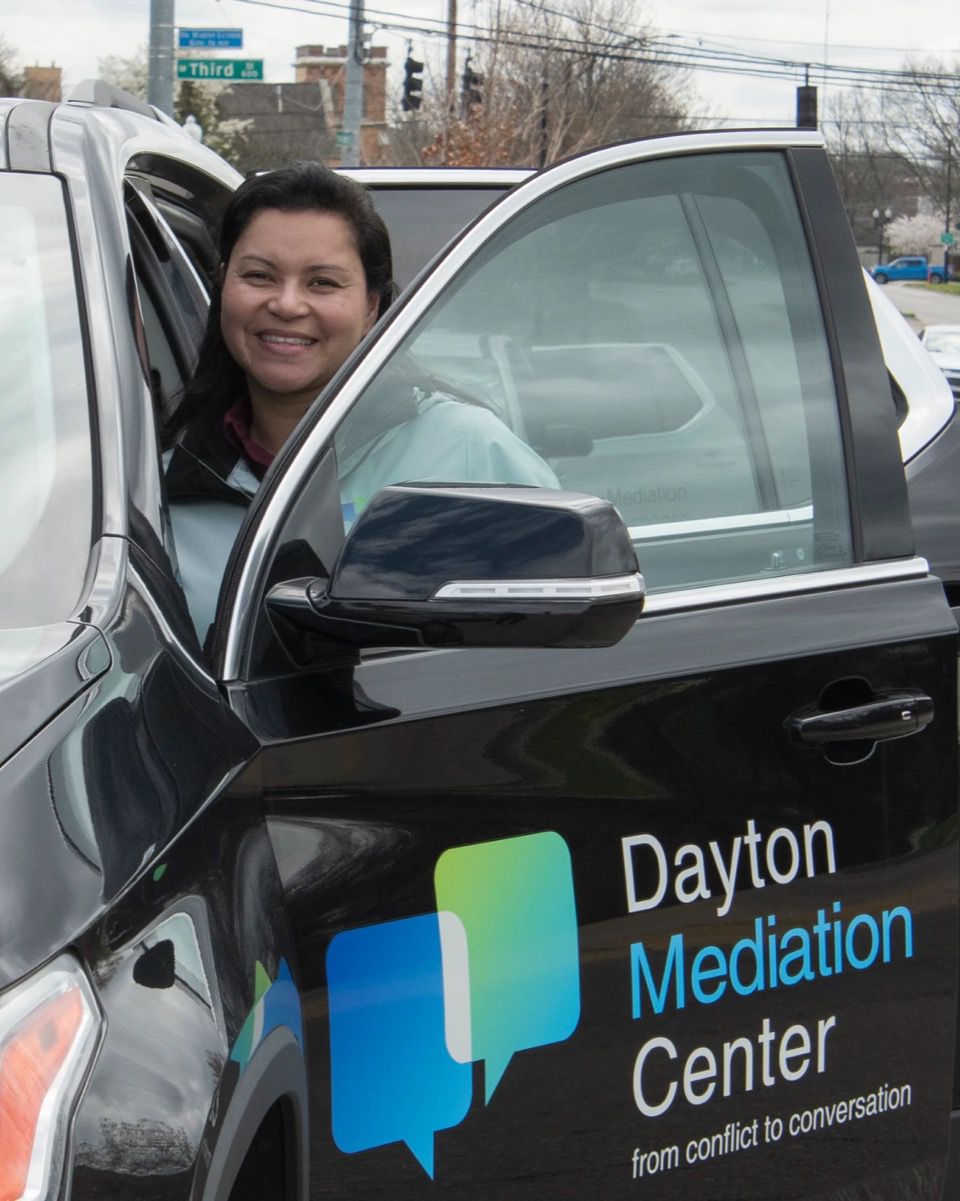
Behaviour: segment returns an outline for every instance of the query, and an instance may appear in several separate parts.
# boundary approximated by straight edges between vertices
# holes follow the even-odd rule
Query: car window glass
[[[127,188],[127,215],[137,289],[153,380],[153,391],[161,410],[160,416],[166,420],[175,405],[184,384],[192,372],[205,322],[207,302],[205,290],[193,266],[157,209],[138,190]]]
[[[441,248],[496,200],[506,189],[506,184],[493,187],[392,187],[373,184],[368,186],[377,209],[391,232],[394,277],[399,287],[404,288],[416,274]]]
[[[341,425],[336,441],[345,515],[348,523],[379,485],[417,479],[536,483],[532,473],[496,474],[497,454],[475,463],[461,444],[460,424],[469,409],[486,412],[489,436],[522,442],[565,488],[603,496],[618,507],[636,542],[649,587],[658,589],[842,566],[851,556],[837,405],[818,295],[785,162],[778,153],[737,153],[632,164],[575,182],[547,196],[518,216],[473,259],[408,336]],[[430,442],[417,433],[430,423]]]
[[[92,510],[91,443],[78,303],[60,181],[47,177],[4,174],[0,181],[0,426],[0,513],[0,628],[41,625],[68,617],[79,600],[91,544]]]

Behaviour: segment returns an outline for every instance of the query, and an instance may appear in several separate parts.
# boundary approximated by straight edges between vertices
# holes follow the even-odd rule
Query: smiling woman
[[[167,431],[172,444],[166,475],[178,569],[199,638],[203,641],[213,619],[223,572],[247,507],[269,465],[317,397],[388,306],[395,292],[388,233],[363,185],[313,163],[299,163],[248,180],[236,191],[225,213],[220,233],[221,279],[212,301],[197,368]],[[370,498],[385,484],[431,480],[559,486],[555,472],[501,418],[485,398],[421,370],[395,374],[382,388],[374,420],[353,421],[337,438],[344,526],[348,526]]]
[[[389,237],[364,188],[317,164],[302,163],[247,180],[235,193],[224,215],[220,236],[222,290],[214,294],[196,370],[166,431],[171,450],[167,459],[167,487],[179,570],[197,630],[202,639],[212,620],[223,569],[248,504],[272,460],[311,403],[394,298]]]
[[[290,212],[266,208],[255,215],[237,241],[226,270],[221,300],[221,329],[226,346],[244,373],[251,410],[250,433],[253,440],[275,455],[311,402],[376,321],[381,303],[377,293],[369,289],[352,229],[345,219],[334,212]]]

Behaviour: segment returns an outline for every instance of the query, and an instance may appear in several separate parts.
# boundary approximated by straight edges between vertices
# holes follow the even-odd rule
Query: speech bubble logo
[[[451,1058],[445,1041],[443,965],[441,955],[441,926],[448,946],[456,945],[458,918],[450,913],[419,916],[343,932],[332,939],[326,956],[330,1011],[331,1071],[334,1141],[343,1152],[351,1153],[398,1142],[405,1143],[430,1177],[434,1176],[434,1133],[461,1123],[471,1104],[472,1068]],[[461,947],[466,942],[460,926]]]
[[[580,1015],[578,930],[570,853],[564,840],[552,831],[450,849],[441,856],[434,871],[438,909],[457,915],[465,932],[466,948],[444,927],[443,950],[446,985],[445,1030],[450,1055],[460,1064],[485,1060],[485,1091],[488,1104],[514,1052],[565,1040],[575,1031]]]

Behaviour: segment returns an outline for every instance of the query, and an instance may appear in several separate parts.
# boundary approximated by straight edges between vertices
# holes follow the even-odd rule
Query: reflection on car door
[[[312,1189],[315,1196],[429,1198],[440,1186],[459,1197],[631,1197],[648,1182],[662,1199],[940,1195],[952,1066],[942,1049],[954,1016],[956,940],[955,756],[954,627],[939,587],[914,558],[892,413],[875,409],[885,381],[874,329],[825,159],[803,134],[736,138],[709,156],[696,138],[596,152],[523,186],[478,226],[387,328],[305,432],[253,513],[230,574],[217,653],[232,701],[265,745],[257,764],[298,953],[312,1091]],[[292,562],[321,574],[337,546],[342,497],[334,453],[348,423],[368,419],[410,376],[411,365],[489,407],[545,458],[566,486],[616,498],[651,589],[644,615],[619,646],[600,651],[379,652],[296,675],[278,657],[262,612],[263,590]],[[653,253],[675,253],[685,269],[652,278]]]

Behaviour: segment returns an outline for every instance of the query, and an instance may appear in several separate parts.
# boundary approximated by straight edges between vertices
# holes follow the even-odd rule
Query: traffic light
[[[461,79],[461,109],[463,116],[469,115],[471,109],[482,104],[482,91],[483,77],[472,69],[470,55],[466,60]]]
[[[796,87],[796,129],[818,129],[818,90],[816,86],[805,85]]]
[[[402,107],[403,111],[414,111],[420,109],[422,101],[423,77],[424,63],[412,58],[408,52],[404,65],[405,76],[403,90]]]

